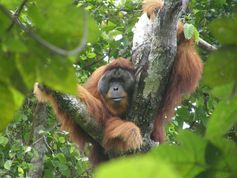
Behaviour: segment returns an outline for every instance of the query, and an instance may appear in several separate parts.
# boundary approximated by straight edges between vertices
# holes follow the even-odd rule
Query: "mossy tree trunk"
[[[154,146],[154,142],[150,138],[154,116],[160,104],[165,91],[176,53],[177,43],[176,32],[177,34],[177,23],[183,7],[182,0],[166,0],[163,9],[159,13],[154,20],[154,24],[150,43],[146,43],[138,48],[133,52],[132,61],[134,63],[136,70],[136,76],[137,84],[135,88],[135,95],[132,104],[132,108],[128,115],[128,120],[129,120],[137,124],[141,129],[144,143],[140,152],[145,152],[149,150]],[[85,104],[81,102],[78,98],[69,95],[53,92],[53,94],[62,109],[67,112],[72,119],[78,124],[95,140],[100,144],[102,140],[102,129],[97,126],[87,111]],[[185,1],[186,4],[189,1]]]

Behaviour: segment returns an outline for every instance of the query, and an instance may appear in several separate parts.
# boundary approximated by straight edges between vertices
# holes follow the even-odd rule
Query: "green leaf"
[[[104,164],[99,167],[98,168],[95,173],[95,178],[103,178],[107,177],[107,178],[111,177],[116,178],[147,178],[145,177],[159,178],[163,177],[168,178],[177,178],[181,177],[177,174],[175,172],[169,164],[162,160],[156,160],[154,159],[150,156],[142,156],[138,157],[134,157],[112,161],[108,163]],[[125,171],[120,171],[123,170]]]
[[[152,156],[159,160],[162,159],[171,164],[175,169],[178,174],[183,178],[187,178],[194,177],[200,173],[200,172],[204,171],[206,166],[205,159],[205,149],[207,142],[199,136],[187,131],[182,131],[178,137],[178,139],[179,145],[162,145],[157,148],[152,152]]]
[[[205,65],[204,72],[204,83],[212,87],[218,86],[231,83],[234,81],[237,81],[237,77],[236,79],[237,73],[237,49],[233,48],[229,48],[231,49],[222,49],[210,55],[207,64]]]
[[[206,148],[206,154],[205,152],[206,161],[208,164],[208,169],[207,169],[198,176],[198,178],[207,177],[213,177],[222,178],[226,177],[229,178],[236,177],[237,173],[237,169],[236,165],[237,159],[237,148],[236,144],[232,141],[228,139],[220,138],[220,137],[213,140],[210,142],[208,142],[208,144]]]
[[[60,153],[59,152],[56,156],[60,162],[61,164],[65,164],[66,163],[66,159],[64,155],[65,154]]]
[[[4,148],[8,142],[8,138],[4,137],[5,136],[0,136],[0,146],[1,144]]]
[[[85,26],[85,22],[83,13],[82,9],[75,6],[71,1],[63,0],[50,0],[52,1],[43,0],[37,1],[34,3],[29,4],[28,10],[29,16],[35,28],[44,38],[48,40],[52,43],[59,46],[64,47],[68,45],[72,48],[76,46],[82,38],[84,26]],[[88,42],[92,42],[96,40],[100,33],[99,32],[96,22],[89,15],[88,20]]]
[[[117,25],[110,21],[108,21],[107,24],[102,24],[103,30],[103,31],[107,31],[108,32],[116,28],[117,26]]]
[[[87,57],[91,59],[91,58],[95,58],[96,57],[96,53],[90,52],[88,54],[87,52]]]
[[[5,83],[10,83],[10,78],[13,72],[14,72],[14,67],[12,66],[15,66],[14,61],[12,58],[7,58],[6,56],[2,55],[0,55],[0,81],[4,82]],[[2,52],[1,50],[0,52]]]
[[[12,10],[15,10],[16,8],[20,3],[20,1],[18,0],[9,0],[11,1],[7,0],[0,0],[0,3],[7,7],[8,8]]]
[[[19,168],[17,169],[19,174],[22,175],[24,175],[24,171],[21,167],[17,167]]]
[[[23,78],[24,82],[27,85],[28,89],[31,89],[36,81],[37,81],[37,67],[38,69],[40,59],[36,56],[34,55],[30,56],[30,55],[26,58],[23,57],[25,56],[21,56],[16,59],[16,64],[19,71]]]
[[[212,4],[216,4],[214,5],[219,6],[220,9],[220,6],[224,5],[226,2],[226,0],[216,0],[212,2],[214,3]]]
[[[60,143],[65,143],[65,138],[63,137],[59,137],[58,139]]]
[[[234,82],[231,83],[222,85],[214,87],[212,91],[211,90],[212,95],[217,97],[221,99],[228,99],[228,97],[232,94],[234,85]]]
[[[194,39],[197,44],[199,41],[199,33],[197,29],[195,27],[194,30]]]
[[[213,140],[217,138],[222,136],[227,133],[233,124],[237,122],[237,97],[235,97],[230,100],[225,101],[221,101],[217,106],[208,124],[205,136],[206,136],[206,138]]]
[[[17,35],[15,34],[9,33],[5,33],[4,36],[2,43],[3,44],[2,47],[4,50],[4,51],[19,52],[26,52],[27,50],[27,49],[24,43],[18,34]]]
[[[38,67],[37,68],[37,77],[39,82],[45,84],[51,88],[66,93],[72,94],[76,94],[76,90],[77,82],[75,73],[75,69],[74,69],[72,64],[70,61],[63,58],[55,58],[53,59],[41,60]]]
[[[13,88],[13,87],[22,93],[25,93],[30,90],[27,90],[25,82],[24,82],[22,77],[19,71],[16,66],[17,65],[15,62],[15,58],[17,58],[16,56],[12,55],[11,55],[8,57],[7,53],[1,55],[1,52],[0,55],[0,81],[1,81],[7,85],[8,85]],[[19,57],[18,54],[17,56]]]
[[[217,39],[218,40],[223,44],[237,44],[237,40],[236,36],[237,30],[236,28],[237,24],[237,14],[235,14],[235,15],[227,17],[221,18],[223,19],[214,20],[209,26],[210,31],[212,32]]]
[[[7,125],[13,118],[14,114],[19,108],[21,105],[23,101],[23,97],[18,91],[13,88],[10,88],[5,85],[2,82],[0,85],[0,120],[1,124],[0,126],[0,130],[4,129]]]
[[[237,148],[236,143],[228,139],[220,138],[216,138],[218,139],[212,140],[212,143],[217,147],[218,147],[221,152],[220,159],[220,160],[219,164],[216,164],[216,168],[220,170],[220,169],[224,171],[227,169],[228,169],[228,173],[233,176],[230,176],[228,177],[234,177],[237,175],[237,169],[236,165],[237,161]],[[236,175],[234,176],[232,175]]]
[[[12,165],[12,161],[11,160],[7,160],[4,164],[4,168],[8,170],[10,170]]]
[[[184,121],[190,120],[190,116],[191,117],[189,109],[185,107],[180,107],[182,108],[178,108],[176,112],[176,116],[178,121],[181,121],[179,120]]]
[[[222,155],[222,150],[220,149],[215,145],[209,141],[206,148],[205,157],[207,163],[211,165],[214,165],[217,164],[220,160],[221,162],[220,158]]]
[[[76,80],[75,70],[71,61],[64,58],[54,56],[53,60],[44,56],[41,60],[40,56],[36,56],[33,54],[26,57],[28,58],[23,58],[24,56],[21,57],[16,60],[17,67],[19,70],[24,80],[24,81],[29,89],[32,88],[34,83],[37,82],[43,83],[50,87],[50,88],[66,93],[75,94],[76,92],[77,78]]]
[[[10,23],[10,20],[6,17],[8,16],[4,16],[6,15],[1,12],[3,11],[0,11],[0,25],[1,23],[0,28],[0,38],[1,40],[4,36],[2,35],[6,33],[6,29],[7,29]],[[0,51],[2,47],[2,43],[0,49]]]
[[[195,28],[192,24],[185,23],[184,26],[184,35],[186,39],[191,39],[192,38],[194,34]]]
[[[54,177],[54,171],[53,173],[52,169],[44,169],[44,173],[43,178],[50,178]]]
[[[66,177],[70,177],[70,171],[69,167],[65,164],[61,164],[63,165],[59,165],[59,169],[63,176],[64,175]]]

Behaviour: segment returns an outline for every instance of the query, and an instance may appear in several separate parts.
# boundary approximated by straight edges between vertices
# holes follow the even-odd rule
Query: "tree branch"
[[[136,81],[135,93],[130,113],[128,115],[128,119],[138,125],[142,133],[144,143],[141,149],[142,153],[151,149],[155,143],[149,138],[152,130],[152,126],[154,115],[157,110],[157,108],[161,102],[171,69],[176,53],[176,47],[177,43],[176,34],[176,28],[182,7],[182,0],[166,0],[166,2],[163,9],[158,16],[157,16],[153,25],[153,31],[150,43],[146,43],[135,51],[132,59],[136,68]],[[85,131],[95,140],[101,144],[103,135],[102,128],[95,123],[95,119],[92,118],[86,109],[85,104],[81,102],[78,98],[68,95],[52,91],[52,95],[56,100],[59,106],[60,111],[64,111]]]
[[[203,49],[209,52],[212,52],[217,50],[218,49],[214,46],[210,44],[204,40],[200,38],[199,39],[198,46]]]
[[[39,139],[43,137],[42,136],[40,133],[41,130],[46,130],[47,122],[47,105],[43,103],[37,103],[37,105],[34,112],[33,119],[33,141],[36,143],[32,146],[35,151],[37,151],[37,154],[34,154],[34,155],[31,161],[32,167],[32,169],[30,169],[27,175],[29,177],[33,178],[42,177],[44,168],[44,163],[43,165],[44,160],[44,156],[46,152],[46,146],[43,139]]]
[[[0,5],[0,10],[17,25],[30,37],[36,41],[41,45],[47,49],[51,51],[56,54],[64,56],[70,56],[78,54],[83,50],[86,45],[88,34],[88,15],[86,11],[84,9],[83,12],[83,18],[84,23],[83,30],[83,34],[82,39],[77,47],[71,50],[66,50],[56,46],[44,39],[35,33],[29,28],[26,26],[13,14],[1,4]]]
[[[182,7],[181,1],[173,0],[169,0],[165,5],[163,10],[156,19],[154,25],[151,42],[139,48],[139,55],[134,55],[133,58],[134,63],[137,68],[136,75],[137,81],[135,91],[135,97],[133,101],[132,109],[129,114],[129,120],[137,124],[141,129],[144,143],[141,149],[141,152],[145,152],[151,149],[155,143],[149,138],[152,130],[152,125],[155,113],[160,103],[170,72],[176,53],[176,47],[177,43],[176,38],[176,26]],[[95,140],[101,144],[103,135],[102,128],[95,124],[95,120],[89,114],[84,103],[82,103],[79,99],[72,96],[52,91],[53,98],[55,98],[61,111],[65,111],[79,126]]]
[[[60,111],[67,113],[69,117],[75,121],[86,133],[96,141],[99,143],[102,143],[103,134],[101,126],[98,125],[95,121],[95,120],[87,110],[86,105],[78,98],[77,97],[66,94],[58,93],[60,92],[51,91],[52,93],[53,98],[56,100],[60,109]]]
[[[19,6],[16,10],[14,14],[13,13],[14,19],[18,18],[21,12],[26,4],[28,0],[22,0],[21,4]],[[12,29],[15,23],[15,22],[13,19],[12,21],[8,28],[7,29],[8,32]]]

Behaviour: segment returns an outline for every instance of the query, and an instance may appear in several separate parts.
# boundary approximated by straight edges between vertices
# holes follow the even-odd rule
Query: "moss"
[[[150,97],[155,97],[155,96],[157,92],[160,87],[160,84],[163,77],[162,74],[164,74],[165,67],[165,61],[164,52],[161,50],[157,50],[156,54],[158,55],[156,56],[151,56],[149,57],[153,60],[150,60],[150,63],[148,71],[148,75],[146,79],[145,80],[145,87],[143,91],[143,97],[147,98],[150,94],[152,96]]]

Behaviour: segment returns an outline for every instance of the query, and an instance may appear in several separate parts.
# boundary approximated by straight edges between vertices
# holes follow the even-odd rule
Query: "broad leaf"
[[[169,164],[164,161],[160,160],[156,160],[150,156],[141,156],[139,157],[135,157],[113,161],[109,163],[102,165],[96,170],[95,174],[95,178],[147,178],[159,178],[163,177],[168,178],[177,178],[181,177],[177,174],[175,172]]]
[[[0,130],[4,129],[7,125],[13,118],[14,114],[19,108],[21,105],[23,101],[23,96],[16,90],[12,88],[8,87],[3,83],[0,83],[0,122],[1,122],[0,126]]]
[[[237,97],[235,97],[230,100],[220,102],[217,106],[210,120],[209,121],[206,132],[206,138],[212,139],[213,140],[226,134],[233,125],[233,124],[237,122]]]
[[[221,19],[215,20],[209,25],[209,28],[216,38],[223,44],[237,44],[237,40],[236,36],[237,30],[236,28],[237,24],[237,14],[234,15],[229,17],[225,17]]]
[[[8,170],[10,170],[10,169],[12,165],[12,161],[11,160],[7,160],[4,164],[4,168]]]
[[[184,26],[184,35],[186,39],[191,39],[193,37],[195,28],[192,24],[185,23]]]
[[[76,93],[76,87],[77,83],[75,71],[70,61],[63,58],[57,58],[44,60],[40,61],[39,65],[37,67],[37,76],[38,82],[43,83],[50,87],[51,88],[67,93],[74,94]]]
[[[236,165],[237,159],[237,144],[232,141],[228,139],[220,138],[212,141],[213,144],[217,147],[218,147],[221,152],[220,158],[218,164],[216,164],[217,169],[222,169],[222,173],[223,172],[228,169],[228,173],[233,176],[229,176],[231,177],[235,177],[237,174],[237,169]]]
[[[231,83],[234,81],[237,81],[237,49],[233,48],[234,49],[223,49],[211,54],[206,65],[205,64],[204,73],[204,83],[212,87],[218,86]]]
[[[152,155],[158,159],[158,160],[163,159],[172,165],[180,176],[183,178],[187,178],[194,177],[200,173],[201,172],[205,170],[206,163],[205,162],[205,150],[207,142],[205,140],[198,136],[190,132],[184,131],[179,135],[178,139],[180,144],[178,145],[162,145],[153,151]]]
[[[49,1],[45,0],[36,0],[35,3],[31,3],[28,10],[29,16],[37,32],[41,34],[44,39],[48,40],[52,43],[61,47],[65,47],[71,49],[65,44],[68,44],[71,48],[77,46],[81,39],[82,39],[83,31],[86,22],[84,20],[83,10],[81,8],[77,8],[71,1],[65,0],[53,0]],[[99,34],[97,26],[94,20],[89,16],[87,23],[88,23],[88,29],[89,33],[88,37],[88,41],[91,42],[96,40]]]
[[[12,10],[15,10],[17,8],[21,1],[17,0],[0,0],[0,4],[1,3],[8,8]]]

